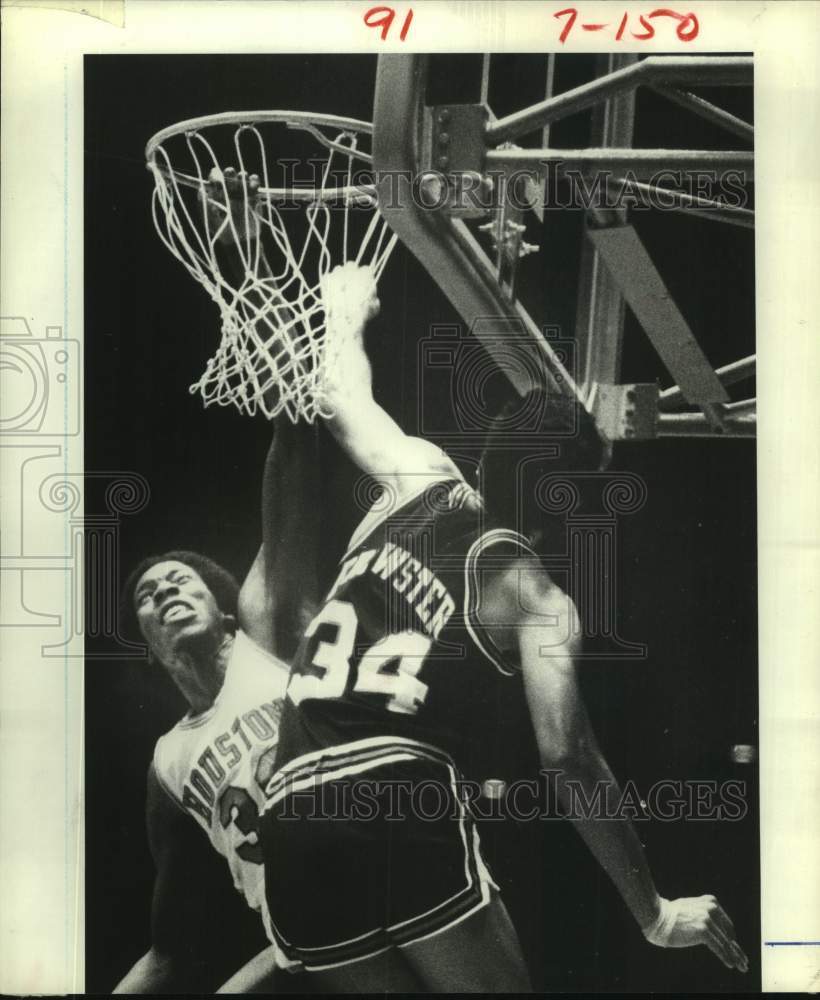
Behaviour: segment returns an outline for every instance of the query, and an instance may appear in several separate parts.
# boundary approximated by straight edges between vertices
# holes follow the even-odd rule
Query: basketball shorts
[[[474,819],[459,786],[459,774],[450,756],[430,746],[398,738],[371,738],[334,747],[296,758],[274,775],[268,787],[269,803],[262,818],[260,831],[265,861],[266,891],[274,940],[286,957],[310,970],[327,969],[372,957],[392,947],[411,944],[445,931],[488,904],[495,885],[482,858]]]

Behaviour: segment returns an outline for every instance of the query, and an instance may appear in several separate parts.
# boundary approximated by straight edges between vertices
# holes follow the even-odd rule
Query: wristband
[[[659,897],[660,910],[656,920],[642,928],[645,939],[652,944],[663,947],[667,945],[671,931],[676,921],[677,909],[667,898]]]

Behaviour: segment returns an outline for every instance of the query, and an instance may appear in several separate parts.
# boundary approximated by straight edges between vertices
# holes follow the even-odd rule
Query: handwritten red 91
[[[671,19],[677,22],[675,29],[678,39],[685,42],[693,41],[699,33],[699,21],[693,12],[682,14],[668,8],[658,8],[645,15],[638,15],[637,20],[643,31],[630,30],[630,35],[637,40],[649,40],[655,36],[655,28],[651,21],[658,18]],[[566,42],[578,19],[578,10],[574,8],[565,8],[552,16],[559,19],[567,18],[558,39],[562,44]],[[635,16],[625,11],[619,21],[614,37],[615,41],[621,41],[632,17],[634,23]],[[616,22],[590,23],[580,23],[581,30],[588,32],[602,31]]]
[[[364,22],[368,27],[381,29],[381,37],[383,41],[387,39],[396,16],[396,10],[388,6],[376,6],[366,11],[363,18]],[[411,7],[404,18],[399,34],[399,39],[405,42],[413,17],[413,11]]]

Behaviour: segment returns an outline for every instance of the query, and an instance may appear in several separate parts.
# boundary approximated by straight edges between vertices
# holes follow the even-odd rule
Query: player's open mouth
[[[161,613],[161,622],[164,624],[182,619],[188,617],[194,613],[192,607],[184,602],[176,601],[168,604]]]

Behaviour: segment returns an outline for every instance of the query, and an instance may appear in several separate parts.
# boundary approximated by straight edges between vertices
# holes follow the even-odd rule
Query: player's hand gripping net
[[[396,242],[379,213],[365,145],[370,139],[368,123],[289,112],[252,112],[217,115],[185,122],[157,134],[149,143],[145,154],[155,182],[152,216],[161,239],[220,308],[222,339],[202,376],[190,389],[199,392],[206,404],[233,405],[250,416],[260,411],[270,418],[283,411],[294,421],[327,414],[323,382],[330,357],[325,349],[326,315],[320,286],[336,262],[366,265],[373,282],[377,281]],[[314,171],[306,183],[275,187],[266,148],[288,151],[292,143],[286,129],[299,129],[312,146],[299,160]],[[279,130],[278,144],[262,133]],[[223,169],[219,160],[238,164]]]

